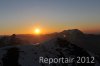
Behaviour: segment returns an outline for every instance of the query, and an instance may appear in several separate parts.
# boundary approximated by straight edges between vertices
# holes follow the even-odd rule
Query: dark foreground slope
[[[0,66],[88,66],[86,65],[93,66],[100,66],[98,59],[95,58],[95,57],[96,56],[91,53],[79,47],[76,47],[78,46],[72,44],[63,38],[54,38],[38,45],[34,45],[20,46],[12,46],[4,47],[0,49]],[[70,57],[75,59],[74,60],[71,64],[70,62],[68,63],[61,63],[63,62],[57,63],[45,63],[41,62],[39,58],[41,57],[46,58],[66,58]],[[79,56],[80,57],[89,57],[91,62],[92,59],[93,61],[94,62],[96,63],[94,63],[90,62],[91,63],[77,63],[78,59],[77,57]],[[94,56],[95,59],[93,60],[93,58],[90,58]],[[65,61],[64,59],[63,61]]]

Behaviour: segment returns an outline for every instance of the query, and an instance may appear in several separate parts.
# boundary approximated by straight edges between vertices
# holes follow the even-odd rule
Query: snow
[[[0,61],[1,65],[0,66],[4,65],[3,64],[3,60],[2,62],[3,57],[5,57],[6,53],[7,55],[8,49],[15,48],[19,49],[17,50],[19,54],[18,60],[18,64],[21,66],[42,66],[42,64],[39,63],[39,57],[47,57],[52,58],[60,56],[64,56],[63,55],[66,57],[72,56],[71,57],[73,56],[74,58],[74,55],[69,54],[74,52],[72,51],[77,49],[74,48],[79,48],[72,45],[73,44],[68,44],[68,46],[64,47],[60,47],[58,43],[57,38],[52,38],[54,39],[51,39],[43,43],[37,45],[33,45],[19,46],[12,46],[4,47],[0,49]],[[98,63],[97,62],[95,66],[99,66],[100,64]],[[49,64],[45,64],[43,65],[49,66],[51,66]],[[68,64],[68,66],[72,66],[72,64]],[[79,50],[77,51],[81,51],[81,52],[83,51]]]

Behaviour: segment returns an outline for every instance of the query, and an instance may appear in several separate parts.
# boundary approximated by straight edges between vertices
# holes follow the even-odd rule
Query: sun
[[[41,30],[39,28],[35,28],[37,29],[34,29],[34,34],[39,35],[41,34]]]

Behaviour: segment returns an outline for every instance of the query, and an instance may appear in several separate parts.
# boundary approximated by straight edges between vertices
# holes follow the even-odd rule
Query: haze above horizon
[[[0,0],[0,35],[5,34],[5,35],[10,34],[31,34],[34,29],[35,28],[39,28],[41,29],[43,33],[48,33],[57,32],[68,29],[79,29],[87,33],[100,33],[100,4],[100,0]]]

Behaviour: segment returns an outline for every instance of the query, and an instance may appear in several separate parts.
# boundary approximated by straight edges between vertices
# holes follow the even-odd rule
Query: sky
[[[100,0],[0,0],[0,33],[1,35],[8,34],[14,34],[12,33],[19,34],[31,34],[35,28],[40,28],[43,33],[47,33],[58,32],[63,30],[72,29],[79,29],[87,33],[100,33],[100,4]]]

